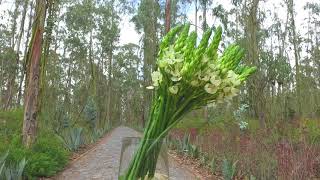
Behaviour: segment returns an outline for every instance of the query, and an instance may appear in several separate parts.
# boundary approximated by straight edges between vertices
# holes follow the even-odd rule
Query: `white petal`
[[[216,65],[212,63],[208,64],[208,67],[213,70],[217,69],[216,68]]]
[[[207,83],[204,87],[205,91],[210,94],[215,94],[217,92],[218,88],[215,86],[211,84]]]
[[[175,82],[180,81],[182,79],[181,75],[180,77],[172,76],[170,79]]]
[[[229,78],[233,78],[237,77],[237,73],[236,75],[235,72],[231,70],[230,69],[227,73],[227,77]]]
[[[167,61],[163,60],[159,61],[159,67],[163,68],[167,66],[168,65]]]
[[[215,78],[217,77],[213,76],[210,78],[210,81],[213,85],[218,86],[221,84],[221,80]]]
[[[223,103],[224,95],[222,93],[218,95],[217,100],[218,103]]]
[[[153,81],[157,81],[162,78],[162,74],[158,71],[154,71],[151,76]]]
[[[152,90],[153,88],[154,90],[154,86],[147,86],[146,89]]]
[[[225,87],[223,90],[224,93],[229,93],[231,91],[231,87]]]
[[[237,78],[232,81],[232,82],[234,86],[239,86],[241,83],[241,81]]]
[[[178,90],[179,90],[178,86],[174,85],[174,86],[169,87],[169,92],[173,94],[177,94]]]
[[[216,107],[216,103],[214,102],[209,103],[207,106],[210,107]]]
[[[191,80],[191,85],[197,87],[199,85],[199,81],[197,80],[193,80],[192,82]]]
[[[204,56],[201,60],[202,63],[205,63],[209,61],[209,58],[206,56]]]
[[[183,62],[184,58],[184,56],[180,54],[177,54],[175,60],[175,62]]]
[[[201,80],[206,82],[210,80],[210,76],[206,74],[202,75],[204,74],[199,74],[198,76],[199,80]]]

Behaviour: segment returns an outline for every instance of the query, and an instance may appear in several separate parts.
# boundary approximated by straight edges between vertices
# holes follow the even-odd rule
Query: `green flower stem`
[[[166,97],[161,96],[156,100],[158,100],[155,104],[155,109],[150,115],[150,119],[144,135],[142,139],[141,143],[136,153],[125,177],[127,177],[125,179],[131,180],[145,177],[145,175],[149,174],[149,176],[153,175],[152,172],[154,172],[155,167],[153,167],[157,159],[157,150],[152,153],[147,154],[147,148],[148,148],[150,144],[150,140],[152,140],[161,132],[161,128],[159,128],[163,125],[160,123],[164,123],[163,118],[163,117],[167,116],[165,114]],[[161,147],[160,144],[159,147]]]
[[[212,28],[205,32],[198,47],[196,44],[197,40],[197,36],[195,32],[188,33],[190,25],[186,25],[177,27],[172,29],[163,39],[161,44],[157,62],[158,66],[157,70],[152,73],[153,86],[147,89],[156,89],[156,94],[152,104],[152,108],[147,126],[137,151],[134,156],[124,177],[125,180],[131,180],[144,179],[147,174],[150,178],[154,176],[158,157],[162,143],[161,139],[165,137],[171,129],[179,123],[183,116],[192,110],[213,103],[230,102],[231,99],[238,94],[240,85],[254,72],[256,68],[241,65],[240,61],[244,55],[244,51],[238,45],[231,45],[225,49],[222,56],[218,57],[218,49],[221,38],[222,28],[218,27],[210,44],[208,43],[212,33]]]

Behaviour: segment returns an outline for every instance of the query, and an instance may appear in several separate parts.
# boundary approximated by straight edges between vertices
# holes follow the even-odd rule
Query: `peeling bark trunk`
[[[165,33],[168,33],[170,31],[171,15],[170,11],[171,9],[171,0],[166,0],[165,16]]]
[[[24,114],[23,129],[23,143],[28,149],[32,145],[35,140],[36,136],[37,127],[38,107],[39,91],[40,69],[40,64],[42,48],[42,42],[44,29],[44,25],[46,6],[46,0],[36,0],[36,17],[34,23],[32,39],[30,43],[29,50],[29,57],[30,64],[28,84],[26,92],[26,98]]]

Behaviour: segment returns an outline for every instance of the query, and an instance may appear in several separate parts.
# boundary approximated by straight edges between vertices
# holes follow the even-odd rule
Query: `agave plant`
[[[222,173],[225,180],[232,180],[235,175],[236,171],[236,169],[237,161],[233,163],[230,161],[226,159],[223,160]]]
[[[208,160],[208,158],[206,154],[205,153],[201,153],[200,156],[200,165],[203,166],[207,166],[209,158]]]
[[[200,153],[199,150],[198,146],[195,145],[191,145],[190,143],[189,149],[191,157],[196,158],[198,158]]]
[[[8,150],[4,155],[0,157],[0,178],[2,174],[5,167],[5,161],[9,153]]]
[[[197,45],[197,36],[196,32],[189,33],[190,24],[175,27],[164,37],[161,43],[157,61],[158,69],[151,74],[153,84],[146,88],[155,91],[152,104],[148,123],[144,131],[143,137],[139,147],[125,175],[120,177],[120,179],[133,180],[140,179],[150,178],[154,177],[158,155],[161,147],[161,141],[176,124],[189,112],[210,104],[222,103],[226,101],[231,101],[233,97],[238,94],[240,85],[255,71],[255,68],[242,65],[240,62],[244,55],[244,51],[237,45],[230,45],[219,57],[218,49],[221,38],[222,28],[220,27],[216,29],[214,36],[212,36],[213,29],[207,30],[203,35],[199,45]],[[209,42],[211,36],[213,41]]]
[[[102,129],[97,129],[95,127],[90,135],[91,144],[92,143],[96,142],[97,140],[103,136],[104,132],[104,130]]]
[[[183,152],[188,152],[190,144],[190,135],[186,134],[185,134],[183,138],[183,139],[182,143],[183,141],[182,148]]]
[[[23,173],[26,166],[27,162],[25,158],[23,158],[18,164],[8,167],[4,167],[4,175],[7,180],[22,180],[23,178]]]
[[[80,146],[84,144],[84,139],[82,135],[83,128],[79,127],[75,128],[68,128],[68,130],[63,133],[59,136],[63,141],[66,147],[71,151],[76,151]]]
[[[215,158],[212,158],[212,159],[209,165],[210,169],[212,173],[215,173],[217,167],[216,163],[217,163]]]

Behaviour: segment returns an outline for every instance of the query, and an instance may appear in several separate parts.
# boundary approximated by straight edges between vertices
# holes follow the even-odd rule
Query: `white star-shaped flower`
[[[176,85],[169,87],[169,92],[173,94],[177,94],[179,89],[180,88]]]

